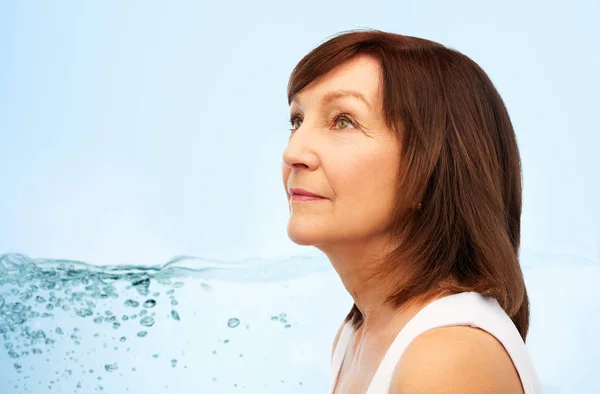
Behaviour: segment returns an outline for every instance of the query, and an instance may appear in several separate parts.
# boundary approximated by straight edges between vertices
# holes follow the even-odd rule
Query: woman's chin
[[[309,246],[317,244],[322,243],[323,239],[322,231],[314,226],[304,225],[300,225],[289,223],[287,229],[287,233],[290,240],[298,245]]]
[[[315,234],[305,234],[297,232],[291,232],[293,233],[288,232],[288,236],[290,240],[296,244],[304,246],[310,246],[314,245],[318,243],[318,238],[313,235]]]

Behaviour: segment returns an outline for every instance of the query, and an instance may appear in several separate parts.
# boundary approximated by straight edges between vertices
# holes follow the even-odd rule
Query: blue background
[[[590,374],[593,354],[600,353],[600,341],[590,334],[583,343],[581,333],[598,326],[599,301],[593,278],[600,279],[599,128],[600,54],[598,50],[600,4],[596,1],[508,1],[491,3],[475,1],[320,1],[284,2],[110,1],[0,1],[0,253],[20,252],[33,257],[78,259],[93,264],[162,264],[175,255],[185,254],[235,262],[250,257],[266,259],[303,255],[321,256],[316,250],[291,243],[286,233],[288,210],[280,172],[282,154],[288,140],[287,80],[294,66],[307,52],[339,31],[366,27],[431,39],[458,50],[477,61],[490,76],[507,105],[518,139],[524,170],[524,208],[522,218],[522,250],[532,258],[523,262],[533,302],[538,299],[540,321],[532,317],[532,351],[548,392],[586,392],[597,389]],[[571,360],[563,367],[547,360],[554,353],[557,360]],[[319,335],[331,342],[334,324]],[[332,292],[340,292],[341,284],[335,280]],[[340,318],[347,310],[340,309],[335,316]]]

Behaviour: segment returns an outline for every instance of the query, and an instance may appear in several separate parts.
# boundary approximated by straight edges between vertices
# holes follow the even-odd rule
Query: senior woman
[[[283,157],[282,174],[290,211],[287,233],[294,243],[318,247],[329,259],[355,303],[334,338],[330,394],[439,393],[541,393],[540,384],[525,344],[529,323],[528,297],[518,258],[522,196],[520,159],[515,134],[504,103],[486,73],[467,56],[432,41],[374,30],[355,30],[336,35],[307,54],[292,71],[288,86],[291,132]]]

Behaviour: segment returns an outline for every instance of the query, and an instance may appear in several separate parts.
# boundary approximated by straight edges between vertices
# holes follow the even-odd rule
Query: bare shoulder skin
[[[471,393],[490,394],[524,394],[519,376],[510,357],[500,342],[493,336],[485,331],[470,326],[454,326],[431,330],[417,337],[409,346],[397,365],[390,390],[390,394],[410,393],[415,394],[432,394],[436,393],[455,394]]]

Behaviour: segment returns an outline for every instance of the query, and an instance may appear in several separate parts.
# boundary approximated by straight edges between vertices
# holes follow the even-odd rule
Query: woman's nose
[[[314,141],[312,141],[305,135],[303,135],[297,132],[292,136],[291,136],[288,144],[283,153],[283,163],[291,169],[314,168],[317,166],[318,160],[314,145]]]

